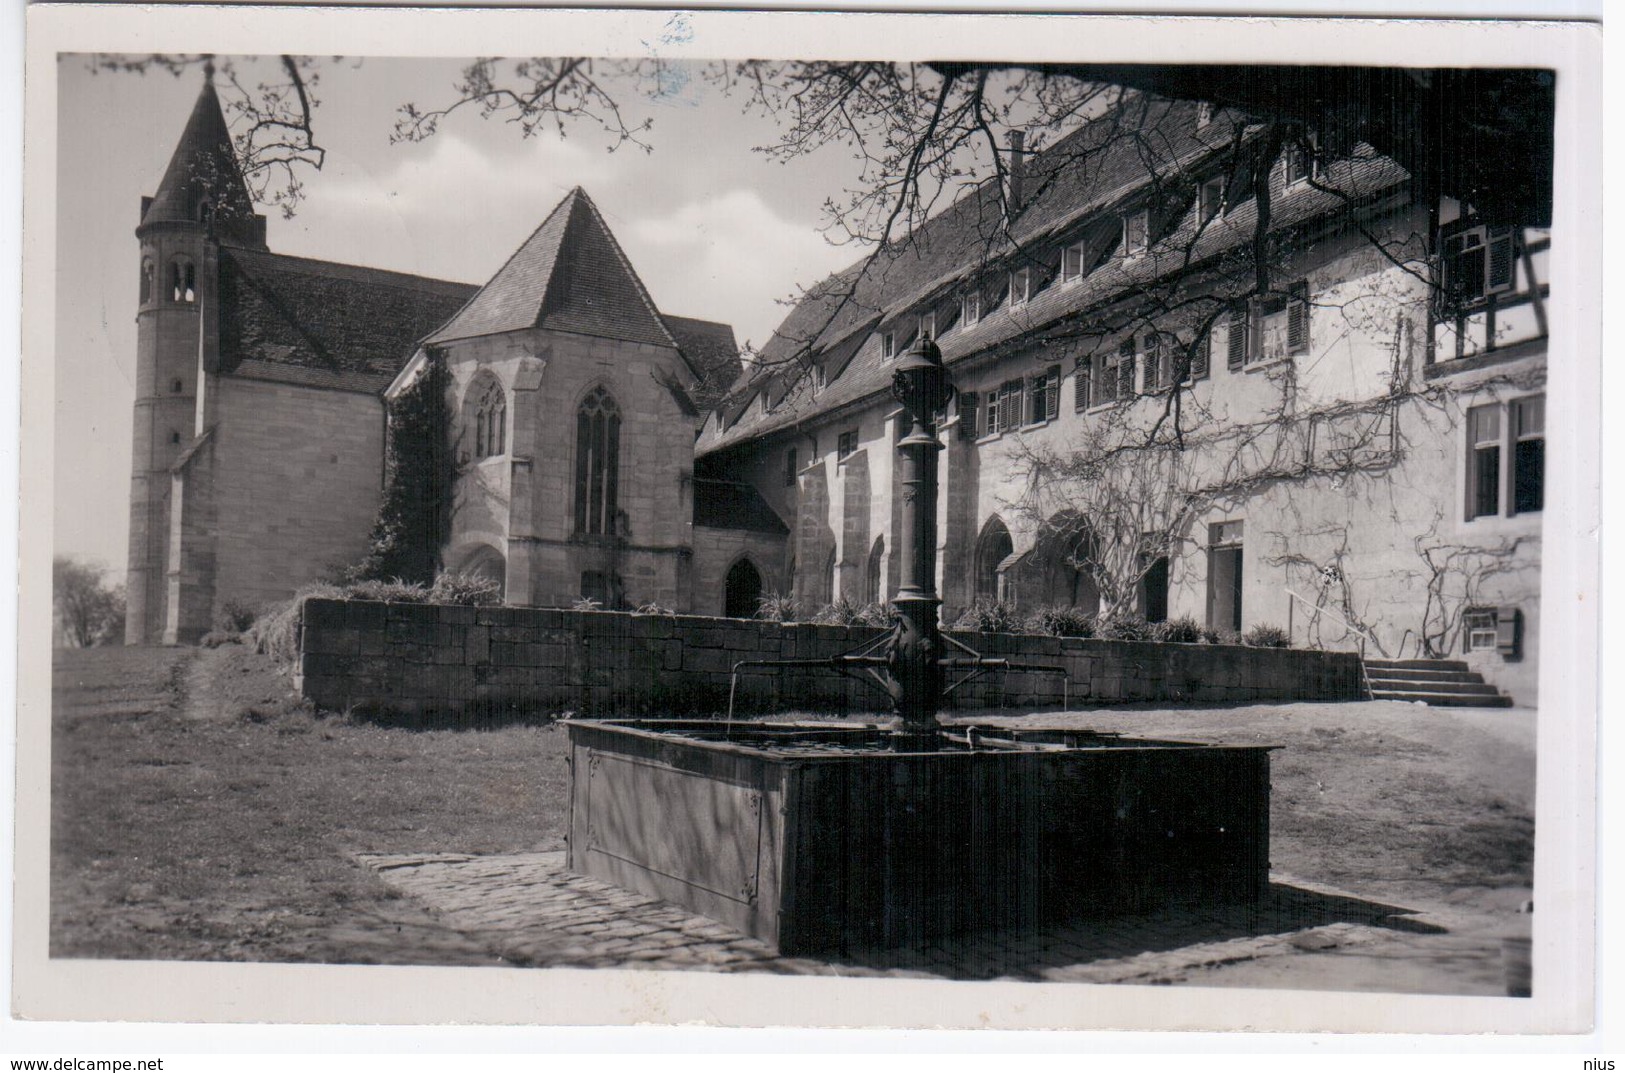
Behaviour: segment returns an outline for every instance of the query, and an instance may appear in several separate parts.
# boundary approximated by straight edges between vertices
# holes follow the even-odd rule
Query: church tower
[[[176,525],[170,515],[171,468],[208,428],[207,382],[218,357],[216,290],[219,245],[265,249],[265,219],[253,212],[252,200],[236,161],[209,66],[205,68],[205,82],[155,195],[143,198],[137,236],[140,245],[136,380],[134,411],[127,594],[126,644],[160,643],[171,615],[170,576],[180,559],[170,545]]]

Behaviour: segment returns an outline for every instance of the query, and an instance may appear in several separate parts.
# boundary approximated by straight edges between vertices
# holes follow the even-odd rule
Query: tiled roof
[[[219,263],[219,309],[221,370],[230,373],[249,363],[244,375],[265,374],[261,364],[302,368],[334,378],[382,378],[385,386],[412,354],[420,340],[464,304],[475,291],[474,286],[381,270],[223,246]]]
[[[240,379],[256,380],[369,394],[381,394],[394,379],[390,376],[365,372],[337,371],[244,358],[232,371],[232,375]]]
[[[752,485],[743,482],[697,479],[694,483],[694,525],[719,529],[752,531],[783,535],[789,534],[788,528]]]
[[[986,188],[972,192],[872,264],[860,262],[822,283],[791,313],[765,349],[761,372],[741,386],[705,425],[695,450],[704,455],[888,390],[893,366],[874,346],[862,346],[871,332],[900,313],[939,309],[938,343],[949,364],[1111,301],[1184,266],[1203,263],[1245,246],[1256,222],[1256,204],[1249,201],[1203,225],[1191,183],[1167,184],[1164,231],[1145,255],[1129,260],[1118,255],[1114,215],[1104,262],[1081,279],[1062,283],[1051,277],[1063,242],[1075,242],[1105,210],[1144,197],[1152,174],[1217,155],[1234,135],[1237,118],[1224,113],[1197,129],[1194,103],[1139,99],[1147,111],[1145,128],[1123,137],[1124,124],[1090,124],[1043,153],[1025,170],[1026,206],[1007,236],[995,235],[996,193]],[[1408,177],[1396,164],[1360,146],[1351,160],[1334,164],[1325,183],[1342,194],[1303,186],[1281,191],[1278,177],[1272,202],[1272,229],[1287,229],[1346,208],[1345,194],[1364,197],[1395,187]],[[798,376],[798,354],[816,354],[826,369],[827,386],[815,394],[803,375],[766,414],[748,403],[777,376]],[[958,316],[956,306],[943,304],[1000,257],[1007,258],[982,286],[984,315],[974,326],[943,322]],[[1008,307],[1002,284],[1009,268],[1034,263],[1040,289],[1021,307]],[[1104,151],[1089,155],[1087,148],[1109,135]],[[851,295],[844,307],[832,311],[840,295]]]
[[[694,404],[707,413],[737,380],[741,369],[739,352],[732,326],[721,323],[662,314],[666,326],[699,375],[692,392]]]
[[[254,233],[252,200],[235,161],[230,135],[213,85],[206,80],[154,196],[144,206],[141,224],[200,221],[200,206],[205,197],[212,200],[212,217],[221,236],[230,240],[248,242]]]
[[[678,346],[637,276],[588,196],[580,187],[574,188],[471,301],[426,341],[432,344],[536,327],[670,347]]]

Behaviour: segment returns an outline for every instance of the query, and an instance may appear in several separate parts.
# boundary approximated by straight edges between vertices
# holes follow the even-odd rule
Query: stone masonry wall
[[[879,629],[725,619],[545,609],[421,605],[311,599],[304,603],[298,683],[303,696],[326,709],[367,711],[385,715],[517,718],[566,712],[597,716],[708,714],[726,709],[732,665],[743,659],[828,658],[879,635]],[[1357,699],[1359,678],[1356,659],[1347,653],[960,633],[954,636],[985,654],[1048,664],[1066,670],[1065,686],[1059,676],[1024,673],[995,674],[954,694],[948,708],[1031,707],[1152,701],[1183,703]],[[736,711],[875,712],[890,709],[881,691],[828,668],[742,671]]]

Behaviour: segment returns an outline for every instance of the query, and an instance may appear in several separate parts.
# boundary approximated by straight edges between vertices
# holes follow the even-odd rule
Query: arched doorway
[[[747,559],[741,558],[730,569],[725,580],[724,605],[723,616],[731,618],[753,618],[757,613],[762,592],[762,582],[760,574],[754,565]]]
[[[999,517],[993,516],[984,526],[976,545],[975,568],[975,598],[978,602],[991,603],[1000,600],[999,567],[1013,552],[1013,541],[1007,528]]]

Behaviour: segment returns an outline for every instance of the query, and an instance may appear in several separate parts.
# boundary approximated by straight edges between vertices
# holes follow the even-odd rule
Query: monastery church
[[[126,643],[196,642],[226,603],[262,606],[364,557],[382,491],[388,393],[402,389],[431,356],[447,362],[457,388],[452,413],[461,484],[445,568],[500,578],[510,603],[569,604],[584,593],[610,607],[651,602],[686,611],[714,566],[696,558],[696,545],[738,546],[756,529],[787,530],[741,487],[695,487],[693,443],[707,406],[738,376],[738,352],[730,326],[659,312],[585,191],[572,190],[484,287],[273,253],[237,166],[217,95],[205,84],[154,196],[141,205],[137,385],[132,460]]]

